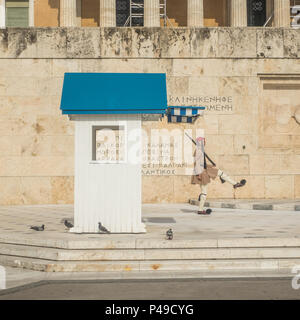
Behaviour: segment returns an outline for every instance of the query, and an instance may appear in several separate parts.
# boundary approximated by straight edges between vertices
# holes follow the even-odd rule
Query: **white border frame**
[[[124,131],[125,139],[124,144],[125,144],[124,148],[125,148],[124,156],[124,160],[122,161],[102,161],[92,160],[88,163],[93,164],[116,164],[116,165],[120,164],[124,164],[128,163],[128,132],[127,121],[108,121],[107,123],[103,124],[93,124],[90,129],[92,132],[90,137],[91,141],[90,156],[91,154],[90,159],[92,159],[93,155],[93,136],[92,138],[93,131],[93,127],[103,127],[108,126],[106,127],[115,126],[124,127]]]

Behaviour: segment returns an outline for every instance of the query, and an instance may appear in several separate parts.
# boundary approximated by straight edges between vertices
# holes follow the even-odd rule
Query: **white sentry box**
[[[75,122],[75,164],[74,227],[69,230],[75,233],[99,233],[98,227],[99,221],[110,233],[146,233],[145,225],[142,223],[141,210],[142,135],[141,128],[142,117],[146,115],[158,116],[164,114],[167,108],[166,74],[153,74],[89,73],[65,73],[61,104],[62,113],[69,116],[70,120]]]
[[[130,159],[128,154],[131,149],[138,154],[141,149],[141,141],[137,135],[141,130],[141,114],[131,115],[79,115],[70,117],[75,123],[75,181],[74,226],[70,231],[76,233],[97,233],[99,221],[112,233],[141,233],[146,232],[145,226],[141,221],[141,162],[138,158]],[[108,149],[111,154],[100,153]]]

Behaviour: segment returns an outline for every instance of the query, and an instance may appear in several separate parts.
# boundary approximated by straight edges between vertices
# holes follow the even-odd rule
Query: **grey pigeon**
[[[31,226],[30,229],[32,229],[36,231],[44,231],[44,226],[45,228],[44,223],[43,225],[39,227],[40,226]]]
[[[172,240],[173,238],[173,233],[172,229],[169,229],[166,233],[167,238],[168,240]]]
[[[101,223],[100,221],[98,224],[98,228],[100,232],[109,233],[111,232],[107,230]]]
[[[69,222],[66,220],[64,220],[64,224],[68,229],[73,228],[73,224]]]

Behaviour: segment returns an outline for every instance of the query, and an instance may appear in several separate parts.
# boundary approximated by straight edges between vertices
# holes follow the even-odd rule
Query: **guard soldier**
[[[195,164],[194,170],[194,174],[192,178],[192,184],[199,184],[201,189],[201,193],[198,198],[199,202],[199,209],[198,214],[203,215],[207,215],[211,214],[212,210],[210,209],[204,210],[204,206],[207,196],[207,188],[212,178],[214,180],[218,175],[222,183],[228,182],[232,185],[234,189],[242,187],[246,184],[246,180],[244,179],[239,182],[234,181],[234,180],[222,171],[216,167],[214,163],[210,165],[206,163],[206,157],[211,161],[205,153],[204,149],[205,143],[205,137],[198,137],[196,141]]]

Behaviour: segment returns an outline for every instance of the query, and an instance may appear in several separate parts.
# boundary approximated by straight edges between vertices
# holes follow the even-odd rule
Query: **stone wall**
[[[64,72],[166,72],[169,103],[193,99],[208,106],[208,111],[193,126],[184,124],[178,126],[205,128],[207,140],[207,151],[220,167],[237,179],[244,178],[248,180],[247,186],[235,192],[235,198],[300,198],[300,127],[292,116],[300,105],[300,31],[291,29],[228,28],[178,29],[138,29],[60,28],[14,29],[0,29],[0,204],[73,203],[73,174],[74,170],[73,147],[74,128],[67,116],[62,116],[59,108]],[[143,176],[143,202],[182,202],[198,195],[198,186],[191,185],[189,176]],[[209,187],[209,198],[230,198],[234,196],[232,186],[215,181]],[[167,124],[165,119],[161,122],[144,122],[144,128],[155,127],[171,129],[177,125]]]

